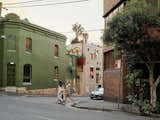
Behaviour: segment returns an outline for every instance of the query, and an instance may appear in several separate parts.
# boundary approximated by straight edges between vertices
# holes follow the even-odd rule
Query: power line
[[[4,5],[13,5],[18,4],[31,3],[36,2],[43,1],[45,0],[29,0],[31,1],[18,2],[8,3],[4,3]]]
[[[75,1],[60,2],[55,3],[41,4],[37,4],[31,5],[17,6],[7,6],[9,7],[5,6],[7,8],[20,8],[24,7],[22,8],[27,7],[32,7],[45,6],[59,5],[66,4],[77,3],[89,1],[90,0],[77,0]]]
[[[89,30],[84,30],[87,32],[94,32],[99,31],[103,31],[105,29],[91,29]],[[59,32],[64,34],[67,33],[75,33],[73,32]]]
[[[13,2],[9,3],[2,3],[5,5],[10,5],[8,6],[12,5],[16,5],[19,4],[17,5],[22,4],[28,4],[26,3],[30,4],[38,2],[44,2],[42,1],[47,2],[53,2],[57,0],[30,0],[30,1],[19,2],[15,2],[11,3]],[[59,1],[61,0],[58,0]]]

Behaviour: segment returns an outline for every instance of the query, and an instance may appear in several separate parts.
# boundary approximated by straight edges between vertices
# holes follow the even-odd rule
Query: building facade
[[[118,102],[123,102],[126,96],[125,93],[124,84],[122,80],[123,77],[122,72],[121,64],[121,60],[116,60],[115,55],[114,48],[114,44],[107,44],[109,45],[104,45],[103,52],[104,58],[103,62],[104,70],[104,76],[103,80],[104,88],[104,99],[107,100]],[[123,0],[104,0],[104,17],[103,15],[105,22],[105,29],[107,28],[107,24],[112,18],[114,16],[123,9],[123,8],[125,4],[124,2],[123,4]]]
[[[71,44],[67,46],[67,50],[70,51],[70,55],[74,53],[74,54],[76,57],[76,79],[75,77],[76,83],[75,81],[76,85],[75,84],[77,92],[80,95],[88,95],[91,91],[95,89],[96,86],[100,84],[103,85],[103,49],[101,46],[95,45],[91,43],[84,42],[82,43],[83,42],[79,43]],[[75,54],[74,52],[75,50]]]
[[[124,71],[123,66],[123,57],[120,59],[116,59],[115,56],[116,56],[115,53],[114,44],[106,44],[108,45],[104,45],[103,56],[104,54],[104,80],[103,78],[104,84],[104,98],[105,100],[109,100],[117,102],[124,102],[127,100],[126,97],[127,96],[129,91],[126,86],[123,80],[123,75]],[[126,4],[126,0],[104,0],[104,17],[103,15],[105,22],[105,29],[107,28],[107,24],[112,18],[114,16],[124,8]],[[150,5],[150,11],[153,15],[154,14],[160,11],[160,0],[146,0]]]
[[[21,92],[34,92],[41,93],[45,93],[52,94],[55,89],[57,80],[65,80],[67,76],[67,71],[66,73],[68,62],[68,58],[65,54],[65,49],[66,37],[63,35],[36,25],[29,23],[28,20],[20,20],[19,16],[11,13],[5,16],[0,22],[0,60],[0,86],[3,90],[10,91]]]

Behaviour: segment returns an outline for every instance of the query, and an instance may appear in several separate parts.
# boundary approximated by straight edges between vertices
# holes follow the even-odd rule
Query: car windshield
[[[99,91],[103,91],[104,89],[103,88],[99,88]]]
[[[103,91],[103,88],[101,87],[97,87],[96,86],[95,91]]]

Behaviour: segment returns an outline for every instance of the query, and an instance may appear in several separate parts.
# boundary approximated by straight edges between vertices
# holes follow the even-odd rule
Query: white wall
[[[84,66],[83,65],[83,70],[82,74],[83,82],[84,85],[81,85],[84,87],[80,89],[83,89],[84,93],[84,94],[88,94],[99,84],[103,85],[103,47],[101,46],[95,45],[91,43],[75,43],[77,44],[72,44],[67,46],[67,50],[70,50],[74,48],[78,47],[80,48],[79,55],[82,55],[82,51],[83,51],[83,55],[86,59],[86,62]],[[94,71],[94,77],[93,80],[90,76],[90,67],[93,67]],[[96,74],[99,74],[100,79],[98,84],[97,82],[96,84]],[[91,54],[93,54],[93,59],[91,59]],[[99,68],[99,70],[96,70],[96,68]],[[82,48],[83,46],[83,50]]]

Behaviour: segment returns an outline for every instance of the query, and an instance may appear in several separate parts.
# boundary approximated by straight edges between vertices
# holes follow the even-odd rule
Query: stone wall
[[[55,88],[50,88],[46,89],[38,89],[32,90],[18,89],[17,88],[16,93],[22,94],[26,94],[39,95],[49,95],[56,96],[57,92],[57,89]]]

